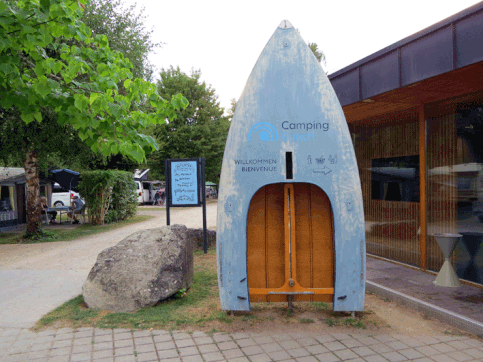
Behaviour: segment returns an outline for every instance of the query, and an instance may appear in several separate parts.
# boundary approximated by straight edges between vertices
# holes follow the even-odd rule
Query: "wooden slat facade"
[[[375,159],[419,155],[419,149],[417,113],[407,113],[399,115],[399,119],[386,118],[365,123],[352,124],[350,128],[355,140],[355,150],[359,168],[364,202],[364,209],[366,221],[366,240],[368,253],[410,264],[420,266],[419,222],[420,212],[420,202],[392,201],[372,199],[372,160]]]

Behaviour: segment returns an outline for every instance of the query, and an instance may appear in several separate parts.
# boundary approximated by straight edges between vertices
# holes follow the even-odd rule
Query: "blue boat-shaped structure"
[[[361,186],[353,146],[343,112],[332,86],[315,57],[294,27],[287,21],[282,21],[262,52],[248,80],[242,95],[238,102],[228,136],[223,160],[218,205],[217,256],[220,297],[222,310],[239,311],[250,311],[250,302],[265,301],[317,300],[333,302],[334,311],[362,311],[364,306],[365,280],[365,233]]]

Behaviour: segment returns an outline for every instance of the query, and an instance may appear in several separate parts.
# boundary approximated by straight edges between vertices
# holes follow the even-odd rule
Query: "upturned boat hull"
[[[296,29],[285,20],[276,30],[261,54],[249,78],[237,105],[228,136],[223,160],[218,203],[217,257],[220,298],[222,310],[243,311],[250,310],[250,301],[319,300],[333,301],[334,311],[362,311],[364,304],[365,282],[365,231],[361,187],[354,150],[342,108],[328,79],[315,57]]]

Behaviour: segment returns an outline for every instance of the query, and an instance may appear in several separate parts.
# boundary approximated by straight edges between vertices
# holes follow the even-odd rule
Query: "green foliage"
[[[94,225],[102,225],[104,222],[105,215],[108,209],[112,190],[116,180],[113,171],[107,170],[100,170],[98,171],[85,171],[80,173],[79,193],[85,200],[89,211],[88,215],[90,223]]]
[[[0,2],[0,106],[7,111],[14,107],[20,119],[27,124],[44,121],[44,109],[54,110],[58,125],[71,125],[83,141],[95,152],[100,152],[105,155],[120,153],[140,162],[144,161],[146,153],[157,149],[156,140],[141,133],[147,126],[163,123],[165,118],[174,117],[177,109],[186,105],[188,101],[181,96],[175,96],[169,102],[160,97],[155,85],[138,78],[133,79],[130,69],[133,65],[120,53],[109,49],[107,36],[101,35],[91,36],[91,31],[78,18],[83,14],[77,1],[53,0],[46,1],[24,0]],[[134,105],[149,101],[152,112],[138,111]],[[121,93],[117,87],[120,82],[125,86]]]
[[[323,64],[324,66],[324,68],[327,64],[325,54],[321,51],[319,51],[318,45],[315,43],[308,43],[308,45],[311,51],[312,51],[318,62]]]
[[[49,231],[47,231],[41,228],[38,228],[35,232],[31,233],[27,233],[23,235],[23,239],[27,239],[25,241],[28,243],[35,243],[39,242],[50,241],[55,239],[55,234]]]
[[[233,97],[230,101],[230,109],[229,107],[227,114],[228,112],[228,117],[230,121],[231,121],[234,115],[236,108],[237,104],[237,100],[234,98]]]
[[[119,171],[112,171],[111,173],[114,179],[111,194],[111,201],[109,209],[105,217],[104,222],[108,223],[127,219],[135,216],[137,212],[137,206],[138,204],[136,190],[136,185],[133,178],[133,174],[129,172]]]
[[[183,288],[179,290],[174,296],[175,300],[176,299],[182,298],[185,294],[186,295],[187,290]]]
[[[109,40],[109,45],[112,50],[120,51],[125,57],[129,59],[133,66],[132,71],[133,77],[151,81],[153,66],[148,59],[148,55],[157,48],[161,47],[162,43],[153,43],[151,40],[152,30],[145,29],[146,18],[143,7],[138,13],[134,4],[126,7],[122,0],[91,0],[87,5],[82,19],[85,24],[96,34],[106,35]]]
[[[148,164],[152,170],[160,170],[160,174],[153,174],[157,178],[164,179],[164,159],[169,158],[179,158],[206,157],[206,177],[208,181],[218,183],[226,138],[228,133],[229,123],[228,119],[223,115],[224,111],[219,105],[214,89],[200,80],[201,72],[193,70],[191,74],[187,75],[178,68],[172,67],[168,69],[163,69],[160,74],[161,79],[158,83],[158,90],[160,95],[165,98],[169,98],[174,94],[180,93],[189,100],[189,104],[185,109],[181,109],[175,112],[176,118],[155,126],[153,133],[161,148],[149,157]]]

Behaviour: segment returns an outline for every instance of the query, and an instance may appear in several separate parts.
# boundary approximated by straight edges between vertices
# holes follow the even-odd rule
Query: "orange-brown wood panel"
[[[300,285],[305,288],[313,288],[313,269],[312,238],[310,184],[300,183],[295,183],[294,186],[295,224],[294,222],[295,232],[296,256],[296,270],[297,280]],[[307,301],[312,300],[310,296],[297,296],[294,300],[301,301]]]
[[[252,199],[249,209],[247,223],[247,263],[251,302],[278,301],[288,301],[287,295],[279,294],[266,296],[268,292],[294,291],[294,287],[289,287],[290,275],[295,281],[295,290],[318,288],[315,296],[294,295],[294,300],[332,301],[334,282],[334,256],[333,223],[331,207],[327,195],[319,188],[311,184],[298,183],[294,184],[274,184],[265,186],[256,193]]]
[[[284,217],[284,184],[272,184],[266,186],[266,223],[267,227],[266,232],[266,246],[267,288],[281,288],[285,282],[285,239],[284,226],[285,222]],[[283,295],[274,295],[269,297],[269,301],[273,302],[278,301],[284,301],[288,299]]]
[[[330,202],[326,194],[321,189],[314,185],[310,185],[311,201],[311,218],[313,246],[312,249],[312,288],[334,288],[334,240],[333,219]],[[313,297],[313,301],[333,301],[333,295],[318,295]]]
[[[262,188],[254,195],[251,201],[248,213],[247,224],[247,257],[248,279],[248,284],[250,288],[267,288],[266,249],[266,189]],[[251,302],[267,302],[267,296],[265,295],[250,295]]]

